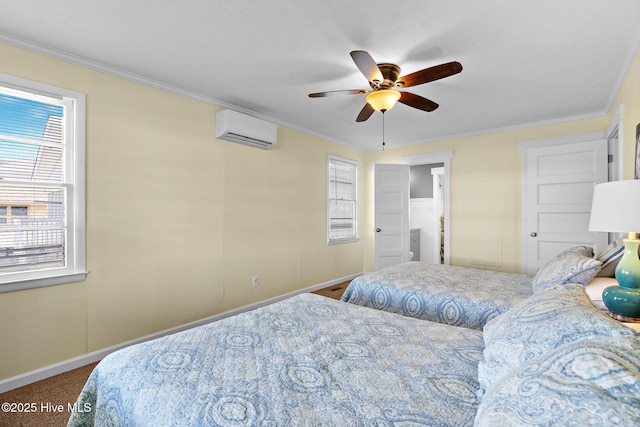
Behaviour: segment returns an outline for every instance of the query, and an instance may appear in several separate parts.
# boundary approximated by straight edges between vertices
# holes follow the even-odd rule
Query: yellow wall
[[[364,219],[363,230],[373,230],[373,164],[378,163],[400,163],[400,157],[448,151],[454,152],[451,162],[451,243],[450,252],[452,265],[480,268],[511,272],[521,272],[521,240],[520,236],[521,198],[521,156],[517,146],[519,141],[593,132],[606,128],[606,118],[599,118],[468,137],[422,144],[366,153],[365,188],[365,211],[367,215]],[[372,271],[374,267],[373,233],[362,233],[365,251],[364,271]]]
[[[619,103],[624,103],[624,177],[632,178],[635,128],[640,119],[640,55],[636,58],[607,117],[514,130],[371,152],[360,152],[280,126],[277,146],[268,152],[214,139],[214,107],[36,54],[0,44],[0,72],[87,93],[87,260],[89,273],[86,282],[0,294],[0,378],[5,378],[227,310],[373,268],[373,164],[377,162],[396,163],[401,157],[451,150],[455,154],[451,164],[451,261],[457,265],[474,265],[486,240],[499,239],[499,271],[520,271],[521,158],[517,148],[518,141],[605,130]],[[361,242],[326,246],[326,153],[361,161]],[[251,277],[258,275],[261,283],[258,288],[251,287]]]
[[[634,179],[634,162],[636,154],[635,150],[636,134],[636,126],[640,124],[640,51],[639,51],[626,73],[625,77],[610,109],[608,117],[610,121],[617,111],[619,106],[622,105],[624,113],[622,118],[623,122],[622,141],[623,139],[623,179]]]
[[[277,146],[266,151],[214,139],[215,113],[219,108],[12,47],[0,44],[0,72],[81,92],[87,94],[87,266],[89,273],[86,282],[0,294],[0,378],[5,378],[238,307],[361,272],[363,263],[362,242],[327,246],[326,242],[326,155],[331,153],[363,162],[362,152],[279,126]],[[259,287],[252,288],[251,277],[259,276]]]

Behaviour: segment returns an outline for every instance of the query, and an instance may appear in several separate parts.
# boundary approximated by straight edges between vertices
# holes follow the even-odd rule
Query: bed
[[[342,301],[354,304],[391,312],[420,319],[481,330],[487,321],[504,312],[517,303],[532,295],[532,277],[520,274],[490,271],[440,264],[412,261],[366,274],[355,279],[349,284],[342,297]]]
[[[312,294],[302,294],[271,305],[117,351],[104,358],[92,372],[75,405],[67,426],[238,426],[287,427],[358,426],[383,427],[406,426],[504,427],[582,425],[640,425],[640,338],[634,330],[608,316],[593,304],[583,285],[566,281],[560,271],[572,272],[570,280],[576,279],[576,259],[566,258],[536,276],[531,295],[485,323],[483,331],[424,320],[347,303]]]
[[[195,426],[368,426],[423,425],[461,426],[472,424],[479,403],[476,397],[478,387],[477,366],[482,357],[483,341],[479,331],[432,323],[341,302],[313,294],[302,294],[269,306],[118,351],[101,361],[90,376],[75,407],[93,409],[88,412],[74,412],[68,426],[112,425]]]
[[[591,246],[575,246],[562,251],[543,265],[533,277],[521,274],[491,271],[464,267],[413,261],[393,266],[358,277],[351,282],[343,294],[342,301],[430,321],[481,330],[487,322],[539,290],[558,284],[577,283],[587,287],[596,276],[612,278],[616,267],[623,254],[624,246],[622,239],[617,239],[595,256]]]
[[[369,426],[373,427],[416,426],[468,427],[595,425],[640,425],[640,337],[631,329],[605,315],[592,304],[582,285],[571,284],[540,290],[488,322],[483,332],[404,316],[350,304],[315,295],[305,294],[173,335],[125,348],[106,357],[94,369],[74,406],[68,426],[249,426],[276,427]]]

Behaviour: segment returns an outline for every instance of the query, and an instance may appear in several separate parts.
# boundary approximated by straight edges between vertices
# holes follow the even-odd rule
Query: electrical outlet
[[[254,287],[258,287],[259,283],[258,276],[254,276],[252,279],[252,286]]]

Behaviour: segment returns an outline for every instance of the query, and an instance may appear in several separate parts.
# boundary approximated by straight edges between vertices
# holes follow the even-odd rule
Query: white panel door
[[[588,227],[594,184],[607,181],[607,140],[592,141],[531,148],[527,150],[525,168],[526,191],[523,218],[527,218],[523,224],[526,254],[522,272],[534,275],[537,269],[560,252],[573,246],[582,245],[593,246],[596,253],[607,245],[607,233],[588,232]]]
[[[375,260],[374,265],[377,270],[408,261],[410,249],[409,228],[409,165],[397,164],[374,164],[374,171],[375,199],[374,203],[375,217],[375,229],[374,248]]]

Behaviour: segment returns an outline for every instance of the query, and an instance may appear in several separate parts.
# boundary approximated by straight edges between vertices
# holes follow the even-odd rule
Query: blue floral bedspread
[[[487,321],[508,309],[532,294],[532,278],[526,275],[491,271],[446,265],[421,262],[408,262],[363,275],[353,280],[343,294],[342,301],[430,321],[481,330]]]
[[[477,369],[484,345],[480,331],[423,321],[350,304],[311,294],[303,294],[262,308],[117,351],[100,362],[90,376],[78,399],[76,408],[91,409],[86,412],[73,412],[68,426],[260,426],[264,427],[299,426],[471,426],[477,409]]]

